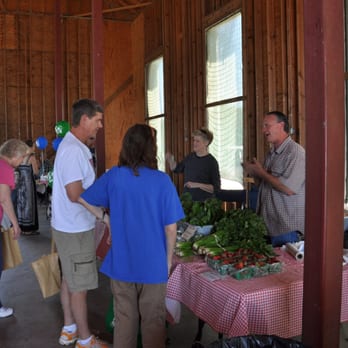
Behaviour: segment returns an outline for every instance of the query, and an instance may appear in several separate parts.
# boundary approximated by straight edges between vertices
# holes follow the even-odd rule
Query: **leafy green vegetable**
[[[192,225],[198,226],[213,225],[217,221],[223,216],[224,212],[222,208],[222,201],[218,199],[214,198],[210,198],[202,202],[198,201],[193,201],[190,193],[186,192],[181,195],[180,199],[184,210],[185,216],[184,220]]]
[[[249,209],[238,210],[231,210],[226,212],[225,216],[216,223],[213,231],[215,234],[219,244],[223,247],[234,245],[239,248],[248,249],[269,255],[273,255],[273,248],[269,245],[266,242],[265,236],[267,232],[265,224],[261,217]]]
[[[207,236],[200,236],[199,239],[194,241],[192,248],[197,251],[204,250],[203,254],[212,248],[216,254],[219,248],[226,250],[229,248],[251,250],[254,252],[270,256],[275,255],[272,246],[266,243],[265,235],[267,234],[266,227],[261,217],[249,209],[230,210],[225,213],[222,208],[222,203],[219,199],[212,198],[202,202],[193,202],[190,193],[185,193],[181,196],[181,200],[186,217],[184,221],[192,225],[198,226],[213,225],[213,229],[211,234]]]

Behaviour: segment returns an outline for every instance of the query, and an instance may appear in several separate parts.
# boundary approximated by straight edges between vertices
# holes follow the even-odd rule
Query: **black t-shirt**
[[[174,170],[175,173],[184,173],[184,183],[189,181],[196,182],[213,185],[214,189],[214,193],[220,190],[220,176],[218,163],[214,157],[210,154],[200,157],[193,152],[183,159],[184,160],[177,164],[176,168]],[[185,187],[183,192],[190,192],[194,201],[202,201],[215,195],[197,188],[189,188]]]

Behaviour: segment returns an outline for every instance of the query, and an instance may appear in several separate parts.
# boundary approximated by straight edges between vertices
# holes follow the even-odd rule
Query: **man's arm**
[[[80,180],[68,184],[65,186],[68,198],[69,198],[71,202],[78,203],[78,200],[80,196],[84,191],[84,190],[82,186],[82,181]]]
[[[292,190],[281,182],[278,178],[267,172],[267,171],[263,169],[260,173],[259,178],[269,183],[273,188],[290,196],[296,194]]]
[[[266,171],[261,164],[255,157],[252,161],[243,163],[243,167],[249,175],[250,175],[256,179],[254,180],[263,180],[267,182],[275,189],[287,195],[294,195],[295,193],[288,187],[281,182],[278,177],[276,177]]]

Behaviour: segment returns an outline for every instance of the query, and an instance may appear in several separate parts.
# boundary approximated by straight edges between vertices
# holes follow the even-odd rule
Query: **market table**
[[[284,250],[276,249],[279,259],[283,264],[282,272],[262,277],[245,280],[237,280],[229,276],[218,280],[209,280],[207,276],[214,275],[213,271],[203,260],[177,264],[168,281],[167,297],[185,304],[196,316],[208,324],[216,331],[229,337],[233,337],[254,334],[277,335],[285,338],[301,336],[302,323],[303,275],[303,263],[296,260]],[[348,264],[343,269],[341,322],[348,321]]]

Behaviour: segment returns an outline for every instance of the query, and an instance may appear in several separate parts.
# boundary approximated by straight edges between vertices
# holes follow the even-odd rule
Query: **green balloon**
[[[48,185],[51,189],[53,185],[53,172],[52,170],[47,173],[48,181]]]
[[[70,124],[66,121],[60,121],[56,123],[55,127],[55,131],[58,137],[64,137],[66,133],[70,130]]]

